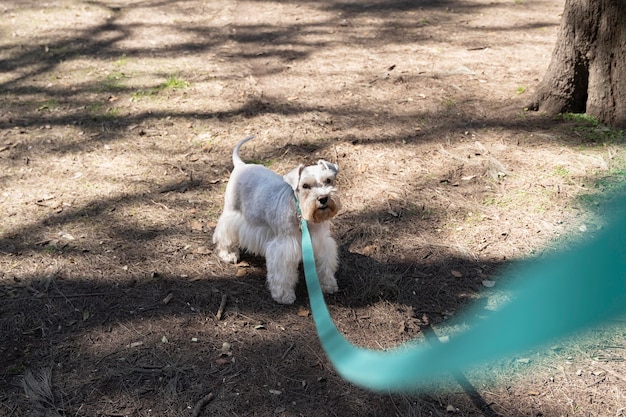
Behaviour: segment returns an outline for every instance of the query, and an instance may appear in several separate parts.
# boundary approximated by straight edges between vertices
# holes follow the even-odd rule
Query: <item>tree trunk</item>
[[[544,111],[549,114],[555,114],[567,112],[586,113],[607,124],[620,127],[626,127],[626,0],[566,0],[562,19],[556,44],[548,70],[540,84],[529,109]]]

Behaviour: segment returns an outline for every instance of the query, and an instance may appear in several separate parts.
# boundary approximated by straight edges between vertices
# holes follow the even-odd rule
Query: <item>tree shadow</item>
[[[216,395],[214,406],[232,408],[232,412],[240,413],[249,402],[262,414],[282,405],[290,409],[327,415],[350,413],[361,407],[388,412],[398,407],[393,396],[374,395],[345,383],[333,373],[316,340],[311,318],[297,313],[308,306],[305,289],[299,285],[297,303],[292,306],[280,306],[272,301],[265,287],[262,268],[254,271],[242,278],[223,276],[192,281],[165,274],[151,277],[132,276],[122,280],[99,276],[70,278],[63,273],[46,277],[34,277],[0,287],[4,299],[0,325],[4,340],[0,367],[5,395],[22,410],[28,410],[28,402],[14,395],[21,389],[15,385],[26,369],[39,370],[52,365],[53,388],[62,399],[65,413],[77,411],[88,414],[106,409],[119,411],[126,400],[131,409],[141,397],[143,404],[153,402],[153,410],[176,415],[168,406],[180,412],[210,391]],[[343,293],[329,298],[330,308],[339,312],[339,325],[350,328],[355,325],[346,321],[345,312],[366,304],[384,302],[401,303],[397,296],[371,292],[371,298],[361,296],[356,303],[349,294],[382,283],[366,282],[358,288],[352,288],[353,277],[346,276],[344,268],[337,277]],[[439,296],[437,306],[425,305],[428,301],[414,296],[411,303],[418,312],[427,308],[429,317],[457,308],[458,299],[448,292]],[[357,278],[374,280],[390,271],[411,269],[404,264],[375,264],[370,261],[368,275]],[[428,394],[418,395],[401,409],[432,407]],[[223,295],[227,295],[228,302],[222,321],[215,317]],[[421,287],[421,292],[432,291],[443,283],[438,279]],[[117,406],[101,404],[99,410],[94,408],[99,398],[116,399]],[[82,373],[91,368],[99,370],[90,377],[74,375],[74,369]],[[267,394],[270,389],[281,392],[279,399]],[[409,271],[401,280],[412,281]],[[351,391],[349,401],[342,393]],[[169,399],[165,403],[157,399],[164,396]],[[349,264],[353,260],[349,257],[342,263]],[[390,337],[384,332],[377,337]],[[229,342],[226,350],[222,342]]]
[[[287,61],[303,61],[318,49],[328,47],[321,41],[306,41],[317,33],[342,27],[346,17],[366,15],[389,18],[388,26],[378,27],[374,24],[362,30],[373,34],[361,41],[370,46],[393,43],[415,42],[415,37],[404,38],[396,32],[404,27],[415,29],[415,16],[403,16],[402,11],[447,10],[454,6],[454,12],[469,15],[489,6],[451,1],[434,2],[376,1],[361,3],[346,2],[308,3],[317,8],[338,13],[320,22],[277,26],[246,25],[234,22],[225,27],[208,25],[185,27],[175,24],[163,25],[163,30],[171,29],[191,33],[197,41],[159,47],[118,47],[120,43],[132,37],[133,31],[149,24],[125,23],[121,17],[135,9],[146,9],[148,13],[161,7],[175,5],[170,2],[156,1],[117,7],[93,0],[90,5],[107,11],[110,17],[102,23],[56,41],[46,43],[44,53],[41,46],[22,46],[15,43],[8,43],[9,58],[0,62],[0,72],[20,74],[0,83],[3,94],[12,97],[39,95],[52,98],[72,109],[87,108],[91,103],[84,98],[86,93],[102,90],[102,86],[95,81],[67,88],[57,87],[40,87],[29,81],[47,75],[54,75],[60,63],[80,58],[91,58],[97,61],[115,60],[123,56],[139,59],[157,56],[172,59],[188,54],[212,52],[225,57],[236,66],[242,65],[272,56]],[[251,117],[276,112],[287,115],[301,113],[320,109],[277,102],[270,97],[266,102],[251,100],[236,110],[204,113],[198,112],[202,118],[229,118],[242,115]],[[85,112],[73,114],[45,117],[20,116],[19,114],[0,120],[0,128],[27,127],[84,123],[87,128],[95,128],[99,123],[93,123],[93,117]],[[192,114],[175,112],[165,115],[158,112],[151,112],[127,117],[112,116],[106,122],[112,126],[122,128],[151,119],[157,120],[165,116],[190,118]],[[347,115],[363,120],[371,119],[372,114],[365,109],[356,108],[338,109],[325,109],[329,114],[340,116]],[[349,45],[358,40],[345,33],[337,33],[338,42]],[[119,86],[114,91],[120,94],[130,94],[138,89]],[[254,76],[264,76],[256,66]],[[414,114],[406,117],[429,116]],[[276,69],[269,68],[267,76]]]

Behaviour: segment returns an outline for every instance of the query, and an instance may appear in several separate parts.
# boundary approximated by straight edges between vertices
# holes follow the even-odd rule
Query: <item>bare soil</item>
[[[338,378],[319,345],[303,284],[292,307],[275,304],[264,286],[264,259],[248,257],[238,266],[224,264],[212,254],[211,234],[220,211],[234,143],[251,132],[258,137],[243,148],[242,157],[284,173],[296,165],[324,158],[339,164],[344,209],[334,222],[334,234],[340,245],[339,293],[326,299],[338,327],[353,343],[380,350],[414,338],[423,339],[426,328],[443,335],[449,320],[489,291],[482,281],[499,282],[499,273],[509,262],[550,251],[569,233],[584,237],[603,226],[601,218],[588,215],[602,192],[623,177],[626,164],[624,134],[579,116],[552,118],[523,111],[549,62],[564,1],[271,1],[3,0],[0,13],[0,416],[621,416],[626,414],[626,326],[594,328],[590,338],[578,338],[509,358],[499,358],[480,371],[412,395],[373,394]]]

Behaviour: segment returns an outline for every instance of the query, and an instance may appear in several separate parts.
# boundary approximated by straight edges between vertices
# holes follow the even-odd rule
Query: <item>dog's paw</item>
[[[272,296],[273,300],[281,304],[292,304],[295,302],[296,298],[295,292],[282,292],[279,294],[274,294],[273,292]]]
[[[234,252],[230,252],[225,250],[218,250],[218,255],[222,260],[226,262],[235,264],[238,263],[239,257],[238,253]]]
[[[339,288],[338,287],[337,283],[333,279],[333,282],[329,282],[323,283],[320,284],[323,292],[327,294],[332,294],[337,292]]]

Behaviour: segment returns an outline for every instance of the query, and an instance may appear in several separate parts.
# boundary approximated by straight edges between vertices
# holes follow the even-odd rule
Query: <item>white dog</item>
[[[320,159],[316,165],[308,166],[301,165],[282,177],[261,165],[245,164],[238,155],[240,147],[255,136],[250,136],[240,141],[234,149],[232,158],[234,166],[226,189],[224,209],[218,221],[213,237],[220,258],[228,262],[237,263],[239,258],[239,248],[266,258],[267,282],[273,299],[278,303],[291,304],[296,300],[295,289],[298,278],[298,265],[302,259],[301,234],[295,196],[300,204],[302,217],[308,221],[320,283],[324,292],[333,293],[339,290],[334,275],[338,265],[337,245],[330,233],[330,219],[334,217],[341,207],[335,186],[335,182],[339,169],[336,165]]]

